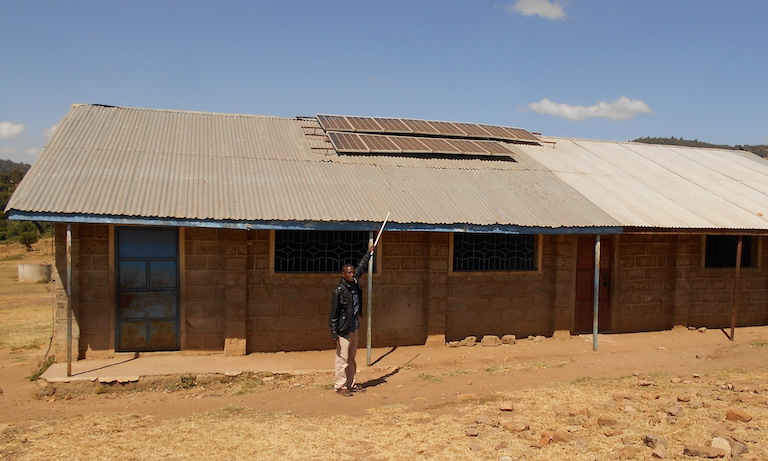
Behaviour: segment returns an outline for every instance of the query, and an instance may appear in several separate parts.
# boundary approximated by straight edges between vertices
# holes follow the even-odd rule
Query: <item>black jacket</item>
[[[332,295],[332,302],[329,319],[329,324],[332,338],[335,339],[339,336],[346,336],[354,323],[353,312],[353,300],[352,295],[347,287],[347,283],[342,277]],[[356,286],[360,308],[360,316],[362,316],[363,298],[363,291],[358,282],[360,277],[366,269],[371,256],[370,252],[366,252],[357,265],[355,272],[355,278],[353,282]]]

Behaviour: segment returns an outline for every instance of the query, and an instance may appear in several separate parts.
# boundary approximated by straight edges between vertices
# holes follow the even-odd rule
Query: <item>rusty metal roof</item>
[[[7,205],[10,217],[17,219],[187,225],[256,228],[372,228],[390,211],[390,229],[483,230],[554,232],[618,232],[622,227],[768,229],[761,207],[768,194],[768,162],[743,152],[539,137],[543,145],[506,144],[514,160],[377,155],[338,155],[315,117],[288,118],[88,105],[74,105]]]

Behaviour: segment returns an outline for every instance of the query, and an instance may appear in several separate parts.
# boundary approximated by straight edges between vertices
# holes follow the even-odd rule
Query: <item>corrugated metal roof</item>
[[[556,141],[556,149],[538,151],[536,159],[593,203],[627,227],[718,229],[768,229],[768,161],[750,153],[730,150],[653,145],[640,143],[591,141],[551,138]],[[522,150],[531,151],[523,145]]]
[[[392,227],[475,228],[527,228],[577,232],[594,228],[615,229],[625,227],[768,229],[768,221],[758,214],[768,194],[768,163],[755,156],[729,151],[545,138],[547,146],[510,145],[516,161],[382,156],[336,155],[317,120],[86,105],[73,105],[38,161],[31,168],[7,206],[10,216],[123,222],[127,219],[280,227],[282,223],[377,223],[390,211]]]

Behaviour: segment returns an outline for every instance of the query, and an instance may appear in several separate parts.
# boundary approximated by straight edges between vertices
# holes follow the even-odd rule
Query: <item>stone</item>
[[[738,441],[734,441],[731,446],[731,451],[732,455],[737,456],[741,455],[748,452],[749,451],[748,447],[744,444]]]
[[[677,417],[681,415],[683,411],[682,407],[678,405],[674,405],[667,409],[667,415],[675,417]]]
[[[510,401],[501,401],[499,405],[499,410],[502,411],[514,411],[514,407],[512,402]]]
[[[685,445],[683,453],[688,456],[704,458],[723,458],[728,454],[720,449],[711,447],[690,445]]]
[[[686,395],[680,395],[678,396],[677,397],[677,401],[686,403],[691,401],[691,397]]]
[[[482,451],[482,447],[478,444],[476,443],[472,443],[469,445],[469,449],[472,451]]]
[[[558,429],[553,433],[552,437],[552,441],[559,443],[568,443],[574,440],[575,436],[566,430],[562,429]]]
[[[465,429],[465,435],[469,437],[477,437],[480,433],[478,428],[475,426],[470,426]]]
[[[728,408],[726,414],[726,420],[733,421],[748,422],[752,420],[752,416],[745,411],[741,409],[737,408]]]
[[[552,436],[550,434],[546,432],[542,432],[539,442],[539,446],[544,446],[549,445],[552,440]]]
[[[643,443],[647,446],[651,448],[655,448],[660,446],[664,447],[668,447],[668,443],[666,439],[662,437],[658,436],[654,434],[647,434],[643,436]]]
[[[506,430],[510,432],[522,432],[530,429],[530,425],[523,421],[507,421],[502,423],[501,422],[501,427]]]
[[[624,430],[617,428],[608,428],[603,432],[605,436],[610,437],[611,437],[623,434]]]
[[[450,348],[455,348],[460,346],[460,341],[450,341],[445,344]]]
[[[474,336],[469,336],[459,342],[461,346],[466,346],[470,347],[475,345],[478,339]]]
[[[599,416],[597,422],[598,426],[611,427],[615,427],[618,423],[619,422],[615,419],[610,417],[603,416]]]
[[[667,448],[662,446],[657,446],[659,447],[654,448],[651,454],[651,457],[655,459],[663,459],[667,458],[668,454],[667,452]]]
[[[726,453],[731,453],[731,445],[728,440],[720,437],[716,437],[712,439],[712,440],[710,445],[714,448],[722,449]]]
[[[498,336],[492,335],[484,335],[481,341],[481,345],[485,347],[497,347],[501,345],[501,340]]]
[[[698,332],[702,333],[706,333],[707,332],[707,328],[705,327],[700,327],[698,330]]]
[[[516,336],[514,335],[503,335],[501,339],[502,343],[503,344],[508,345],[512,345],[516,344]]]

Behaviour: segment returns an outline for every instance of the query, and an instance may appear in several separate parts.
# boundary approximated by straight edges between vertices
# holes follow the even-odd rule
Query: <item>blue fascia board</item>
[[[132,217],[120,216],[23,212],[16,210],[8,210],[8,219],[47,222],[84,223],[99,224],[214,228],[251,230],[349,230],[378,231],[381,222],[339,222],[317,221],[243,221],[176,219],[144,217]],[[575,227],[531,227],[507,225],[445,224],[405,223],[388,222],[386,227],[387,231],[498,233],[521,234],[623,234],[623,228],[614,226]]]

